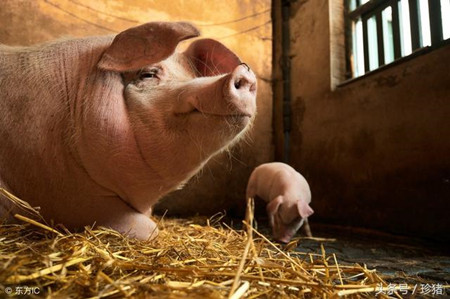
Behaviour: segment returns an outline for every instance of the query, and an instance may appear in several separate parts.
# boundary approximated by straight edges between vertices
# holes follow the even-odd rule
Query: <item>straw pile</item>
[[[196,298],[300,298],[328,298],[347,295],[351,298],[370,298],[383,287],[387,289],[388,284],[374,271],[359,265],[340,265],[335,255],[327,255],[323,245],[318,246],[318,252],[313,255],[295,251],[298,239],[284,247],[273,243],[253,228],[253,204],[249,199],[246,218],[244,222],[246,229],[237,231],[224,224],[218,219],[208,219],[201,225],[201,219],[162,219],[159,224],[160,235],[152,241],[141,241],[127,238],[112,230],[104,228],[92,229],[88,227],[81,233],[71,233],[62,229],[57,229],[23,216],[15,215],[23,224],[17,225],[0,225],[0,298],[4,294],[16,294],[27,291],[39,297],[114,298],[132,297],[147,298],[177,298],[181,297]]]

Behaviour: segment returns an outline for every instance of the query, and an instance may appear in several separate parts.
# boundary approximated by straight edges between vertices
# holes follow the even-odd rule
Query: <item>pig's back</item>
[[[72,106],[77,99],[77,91],[85,85],[83,81],[95,67],[104,49],[110,44],[112,37],[105,37],[93,37],[69,40],[60,40],[29,47],[13,47],[0,44],[0,114],[2,118],[0,122],[4,129],[10,131],[16,128],[24,129],[29,121],[34,130],[45,130],[46,121],[52,123],[47,125],[55,126],[55,119],[67,118]]]
[[[11,47],[1,45],[0,50],[0,116],[0,132],[7,137],[6,141],[13,147],[21,146],[16,143],[26,140],[26,144],[21,145],[31,150],[46,134],[50,128],[50,123],[54,123],[60,114],[62,107],[60,92],[60,73],[57,69],[57,58],[52,56],[52,47],[47,46],[27,47]],[[0,148],[0,155],[5,156],[2,152]]]

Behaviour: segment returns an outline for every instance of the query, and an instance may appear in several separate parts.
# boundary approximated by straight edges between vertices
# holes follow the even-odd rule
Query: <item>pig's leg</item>
[[[95,209],[96,212],[90,212],[90,221],[95,223],[99,226],[109,227],[122,233],[128,236],[143,240],[149,240],[155,238],[158,233],[157,224],[147,216],[137,211],[129,206],[122,200],[116,197],[117,198],[108,198],[100,199],[99,206]]]

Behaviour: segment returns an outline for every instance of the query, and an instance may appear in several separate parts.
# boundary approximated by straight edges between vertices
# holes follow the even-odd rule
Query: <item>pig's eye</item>
[[[148,71],[142,71],[140,74],[140,78],[141,80],[149,78],[158,78],[158,72],[159,70],[155,68]]]

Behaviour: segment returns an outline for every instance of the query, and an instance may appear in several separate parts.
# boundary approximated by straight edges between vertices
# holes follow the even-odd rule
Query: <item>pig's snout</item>
[[[195,84],[190,84],[187,90],[182,92],[174,109],[175,114],[182,115],[199,112],[203,115],[226,117],[235,117],[236,120],[240,118],[250,118],[254,116],[256,111],[256,94],[257,88],[256,77],[252,70],[246,65],[238,65],[232,72],[219,78],[209,77],[201,77],[195,80]]]
[[[257,87],[256,81],[256,77],[252,70],[245,64],[241,64],[235,68],[233,72],[229,75],[230,77],[228,83],[225,87],[229,90],[225,90],[224,93],[235,106],[237,111],[241,112],[250,116],[254,115],[256,93]]]
[[[233,71],[232,76],[232,80],[234,80],[234,85],[236,89],[240,89],[241,91],[246,90],[247,90],[251,92],[255,92],[256,90],[256,79],[254,73],[253,73],[248,65],[244,63],[242,63]]]

